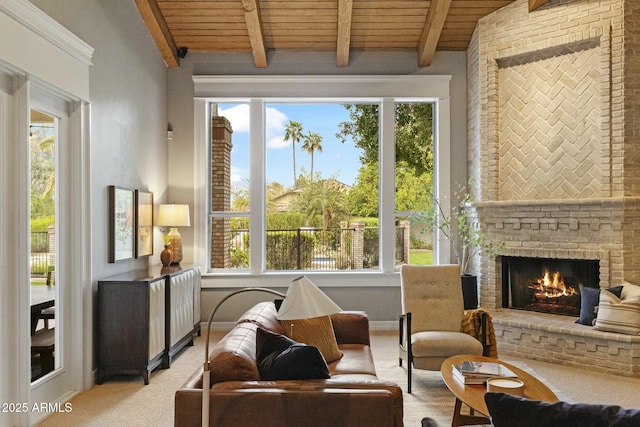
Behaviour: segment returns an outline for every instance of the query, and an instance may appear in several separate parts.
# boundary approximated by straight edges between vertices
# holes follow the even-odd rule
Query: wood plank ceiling
[[[187,48],[189,52],[251,52],[256,67],[267,67],[267,52],[277,50],[318,51],[336,51],[336,65],[348,67],[350,51],[395,50],[417,51],[419,66],[429,66],[436,50],[461,51],[466,50],[478,19],[516,0],[253,0],[134,0],[168,67],[176,67]],[[545,4],[550,0],[529,0],[530,11]]]

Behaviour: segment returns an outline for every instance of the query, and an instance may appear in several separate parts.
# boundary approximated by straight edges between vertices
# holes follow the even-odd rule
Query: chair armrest
[[[410,312],[399,315],[399,344],[404,347],[408,343],[410,343],[411,329],[411,325],[412,313]]]

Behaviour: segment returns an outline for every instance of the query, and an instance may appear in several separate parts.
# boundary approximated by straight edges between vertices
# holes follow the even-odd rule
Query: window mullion
[[[393,98],[384,98],[381,105],[380,136],[379,146],[380,150],[379,197],[380,215],[379,225],[380,235],[380,252],[381,268],[383,273],[392,273],[395,268],[394,250],[395,246],[395,128],[395,103]]]
[[[264,253],[265,249],[266,204],[265,161],[266,150],[265,131],[265,120],[264,101],[260,99],[252,99],[250,103],[250,165],[251,169],[250,176],[250,237],[250,268],[251,274],[258,275],[264,271],[265,261]]]

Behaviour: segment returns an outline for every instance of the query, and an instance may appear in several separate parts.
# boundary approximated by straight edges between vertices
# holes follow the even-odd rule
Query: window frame
[[[394,258],[395,224],[395,103],[400,102],[434,102],[434,192],[436,196],[448,193],[451,186],[448,168],[437,165],[450,165],[450,102],[449,95],[450,75],[413,75],[404,76],[194,76],[194,135],[195,199],[194,228],[204,233],[194,233],[194,256],[196,261],[207,267],[203,275],[227,279],[224,286],[234,286],[236,277],[243,286],[256,285],[265,286],[281,284],[283,280],[299,276],[300,271],[282,272],[266,271],[264,254],[265,246],[265,223],[266,203],[264,199],[265,183],[264,108],[266,104],[276,102],[307,102],[338,103],[375,102],[379,104],[381,117],[380,126],[380,270],[304,272],[309,276],[318,275],[334,278],[345,277],[350,286],[362,284],[367,286],[388,285],[391,276],[397,275]],[[241,103],[250,104],[250,143],[251,147],[250,162],[252,173],[250,179],[250,270],[210,270],[209,265],[210,208],[209,163],[199,159],[209,158],[211,103]],[[436,238],[434,244],[438,262],[448,262],[450,250]],[[203,281],[203,287],[215,286]]]

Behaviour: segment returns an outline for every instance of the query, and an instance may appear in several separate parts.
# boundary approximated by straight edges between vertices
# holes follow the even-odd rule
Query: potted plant
[[[483,231],[470,221],[467,211],[472,201],[472,196],[468,189],[472,184],[471,179],[467,185],[460,185],[453,195],[450,213],[445,213],[441,202],[438,198],[434,198],[432,208],[425,213],[425,219],[428,225],[440,231],[441,235],[449,241],[460,267],[462,276],[461,278],[465,309],[476,309],[478,304],[477,285],[477,277],[470,273],[469,269],[472,258],[482,252],[492,256],[504,248],[504,241],[488,241]]]

